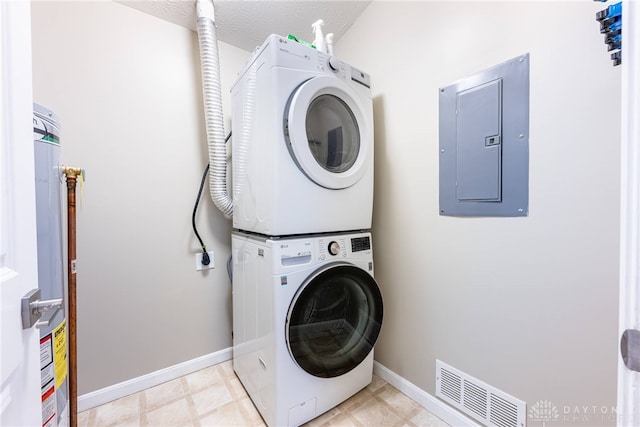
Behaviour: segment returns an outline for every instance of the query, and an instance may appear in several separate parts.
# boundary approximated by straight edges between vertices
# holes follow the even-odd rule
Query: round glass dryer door
[[[339,189],[346,188],[356,183],[365,172],[372,147],[372,134],[362,108],[356,100],[357,96],[344,82],[336,78],[323,76],[308,80],[299,86],[289,100],[285,114],[285,134],[288,149],[295,163],[307,177],[320,186],[331,189]]]
[[[382,296],[375,280],[365,271],[353,265],[345,263],[338,263],[325,266],[307,279],[294,298],[287,315],[286,336],[289,351],[294,360],[303,370],[316,377],[329,378],[340,376],[352,370],[364,360],[373,348],[379,334],[382,322],[383,310]]]

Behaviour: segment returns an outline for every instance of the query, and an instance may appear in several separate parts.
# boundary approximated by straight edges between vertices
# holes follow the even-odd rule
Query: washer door
[[[287,314],[286,339],[289,351],[294,360],[303,370],[316,377],[331,378],[345,374],[360,364],[372,350],[380,331],[383,313],[382,297],[377,284],[371,275],[356,266],[345,263],[336,263],[327,265],[310,276],[300,288],[294,298]]]
[[[372,134],[368,124],[365,120],[364,110],[356,100],[358,96],[344,82],[334,77],[323,76],[310,79],[299,86],[290,98],[285,111],[284,130],[287,146],[293,159],[301,171],[316,184],[329,189],[342,189],[354,185],[363,175],[367,167],[372,148]]]

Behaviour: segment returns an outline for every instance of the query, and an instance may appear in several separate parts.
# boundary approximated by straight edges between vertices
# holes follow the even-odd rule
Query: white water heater
[[[62,230],[61,187],[63,182],[62,167],[60,163],[60,134],[58,121],[53,112],[35,103],[33,120],[36,196],[37,243],[38,261],[38,280],[42,300],[59,299],[66,301],[64,282],[64,268]],[[66,311],[64,306],[50,320],[50,324],[40,327],[42,427],[65,427],[69,425],[68,363]]]

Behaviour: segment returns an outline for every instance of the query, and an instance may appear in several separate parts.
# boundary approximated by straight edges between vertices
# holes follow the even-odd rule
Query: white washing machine
[[[373,347],[381,328],[383,309],[382,296],[373,276],[371,237],[369,233],[334,234],[284,239],[271,239],[235,232],[232,236],[233,266],[233,368],[268,426],[297,426],[329,410],[367,386],[372,381]]]
[[[373,115],[369,76],[334,57],[280,36],[271,35],[248,62],[232,88],[233,174],[233,227],[240,230],[274,236],[371,229],[373,196]]]

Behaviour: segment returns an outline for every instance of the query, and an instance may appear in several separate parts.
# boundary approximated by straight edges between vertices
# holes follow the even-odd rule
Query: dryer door
[[[365,108],[357,101],[358,97],[349,86],[337,78],[323,76],[310,79],[299,86],[290,98],[285,111],[284,126],[285,137],[290,154],[301,171],[316,184],[329,189],[342,189],[354,185],[362,176],[368,166],[373,147],[371,126],[367,118]]]
[[[330,378],[345,374],[360,364],[372,350],[380,331],[383,313],[382,297],[376,281],[365,271],[351,264],[343,263],[328,264],[310,276],[300,288],[293,300],[287,316],[286,331],[287,344],[291,355],[296,363],[308,373],[317,377]]]

